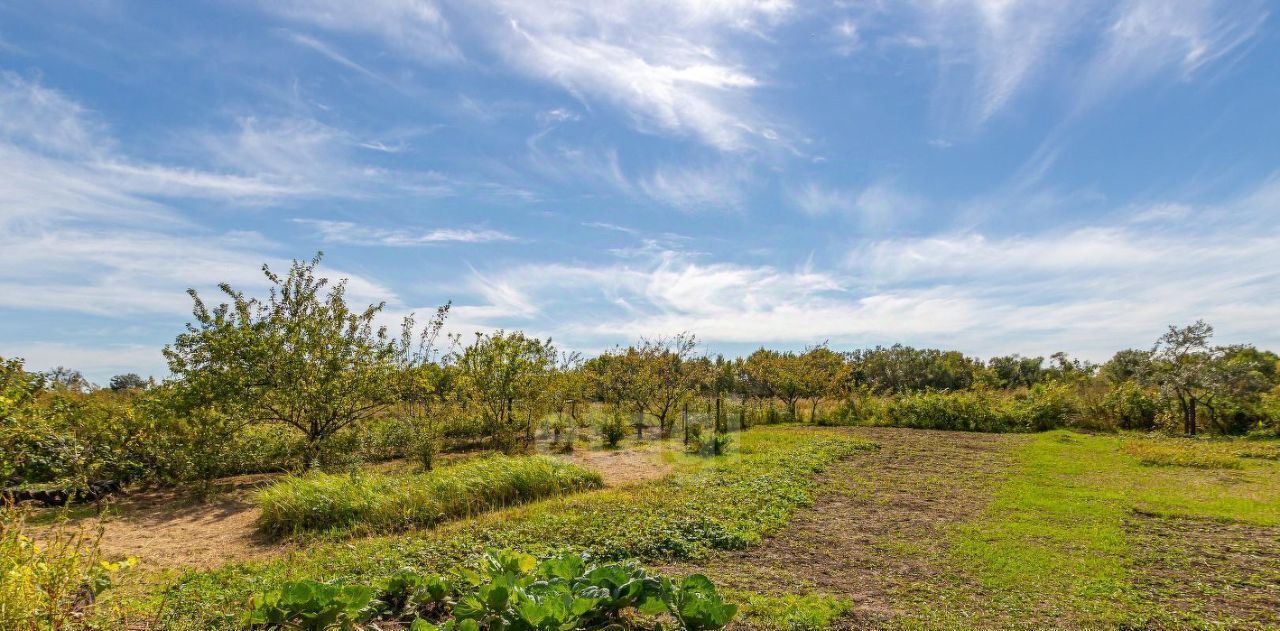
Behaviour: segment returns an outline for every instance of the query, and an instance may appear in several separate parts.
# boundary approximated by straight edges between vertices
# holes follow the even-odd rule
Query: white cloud
[[[133,229],[63,229],[0,235],[0,307],[50,311],[72,311],[112,317],[150,313],[180,315],[191,310],[186,288],[197,288],[206,293],[216,291],[217,285],[223,281],[252,292],[268,287],[259,267],[265,262],[278,270],[288,269],[289,261],[265,252],[277,248],[257,235],[241,233],[207,234],[181,234]],[[349,278],[348,293],[356,302],[398,301],[394,292],[369,279],[328,268],[323,273],[331,278]]]
[[[650,197],[665,204],[685,210],[736,209],[743,204],[750,180],[748,170],[740,166],[723,164],[706,167],[684,167],[667,164],[658,167],[650,176],[639,183],[640,189]]]
[[[1146,207],[1125,212],[1112,223],[1069,230],[1005,236],[967,232],[920,237],[870,240],[856,246],[843,265],[824,270],[809,263],[793,268],[709,260],[674,244],[650,242],[605,264],[533,263],[485,275],[489,288],[473,314],[481,322],[537,328],[576,348],[598,348],[642,336],[690,330],[711,344],[762,344],[797,347],[827,340],[843,346],[903,342],[954,348],[981,355],[1015,352],[1047,354],[1061,349],[1100,361],[1119,348],[1146,345],[1168,325],[1204,318],[1218,326],[1224,340],[1280,346],[1280,273],[1273,263],[1280,241],[1273,219],[1280,202],[1280,187],[1274,178],[1248,194],[1221,206],[1184,207],[1185,219],[1169,226],[1131,220],[1147,213]]]
[[[924,208],[924,202],[921,198],[901,191],[886,181],[878,181],[857,192],[843,189],[826,187],[812,182],[792,191],[790,195],[792,204],[802,212],[814,216],[841,214],[854,216],[869,228],[884,228],[907,217],[917,214]]]
[[[89,346],[55,343],[30,343],[24,344],[6,345],[4,351],[8,356],[24,358],[27,370],[47,370],[62,366],[81,371],[88,379],[104,387],[110,376],[130,372],[137,372],[146,376],[162,377],[169,373],[160,348],[140,345]]]
[[[323,131],[302,125],[292,137],[303,141],[288,143],[289,134],[262,135],[253,128],[215,152],[230,164],[246,164],[253,176],[134,161],[123,155],[104,126],[85,109],[59,93],[8,73],[0,77],[0,182],[0,307],[49,311],[72,311],[107,316],[148,313],[182,314],[191,308],[184,292],[189,286],[209,290],[224,280],[249,289],[265,287],[259,268],[263,261],[285,268],[289,262],[268,252],[279,247],[252,233],[199,230],[184,214],[154,198],[272,199],[310,194],[332,163],[314,155],[324,154]],[[365,278],[351,277],[350,295],[372,302],[396,298],[392,292]]]
[[[343,221],[295,219],[295,222],[312,226],[326,242],[400,247],[427,245],[442,243],[483,243],[515,240],[513,236],[497,230],[470,228],[466,229],[440,228],[424,231],[379,228]]]
[[[920,0],[910,5],[899,5],[890,10],[912,7],[907,17],[918,20],[921,37],[911,40],[938,50],[942,72],[941,101],[953,103],[958,99],[973,123],[980,125],[1009,106],[1032,85],[1055,76],[1085,77],[1073,83],[1080,106],[1088,106],[1119,88],[1137,85],[1170,67],[1182,78],[1235,50],[1254,36],[1268,13],[1262,3],[1254,0],[1126,0],[1120,3],[1101,0],[1056,1],[1052,0]],[[902,32],[893,32],[885,40],[901,40]],[[1081,50],[1097,50],[1096,55],[1081,54]]]
[[[339,0],[282,0],[263,5],[269,10],[295,20],[339,32],[381,37],[397,50],[423,60],[455,59],[460,54],[449,37],[449,26],[436,3],[426,0],[366,0],[356,3]]]
[[[814,183],[809,183],[791,193],[792,202],[794,206],[806,214],[816,216],[853,212],[857,206],[857,196],[849,191],[827,187]]]
[[[643,131],[690,137],[728,152],[744,149],[761,141],[772,143],[779,136],[752,104],[749,94],[764,81],[748,65],[744,51],[733,44],[738,37],[762,42],[761,33],[791,13],[791,2],[775,0],[735,0],[704,2],[695,0],[627,1],[577,3],[519,0],[493,0],[484,2],[449,2],[448,14],[456,14],[459,21],[472,26],[480,48],[497,54],[507,67],[524,76],[559,86],[587,102],[606,102],[620,109]],[[433,62],[462,56],[439,7],[430,2],[405,0],[385,0],[357,5],[328,0],[293,0],[272,9],[288,18],[335,31],[376,35],[410,58]]]
[[[1104,36],[1100,50],[1085,80],[1085,91],[1081,98],[1087,104],[1119,89],[1130,88],[1145,79],[1164,71],[1172,71],[1175,76],[1186,79],[1209,64],[1233,52],[1255,36],[1269,13],[1263,4],[1250,0],[1184,0],[1172,3],[1156,0],[1129,0],[1121,4],[1117,14]]]

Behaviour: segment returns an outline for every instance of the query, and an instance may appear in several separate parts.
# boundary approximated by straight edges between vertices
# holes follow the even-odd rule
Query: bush
[[[627,425],[621,410],[616,409],[606,415],[600,425],[600,433],[606,447],[612,448],[616,448],[627,432]]]
[[[1000,405],[1000,401],[984,391],[935,392],[928,391],[899,395],[889,400],[884,408],[883,423],[893,426],[927,429],[991,432],[1016,431],[1020,428],[1015,417]]]
[[[1044,431],[1066,427],[1079,417],[1079,410],[1069,386],[1061,383],[1039,383],[1032,386],[1027,392],[1016,399],[1013,405],[1012,414],[1017,425],[1022,429],[1028,431]]]
[[[603,486],[599,475],[562,460],[546,456],[496,457],[472,460],[426,473],[411,475],[385,475],[364,473],[338,474],[317,473],[288,477],[259,492],[257,500],[262,512],[259,522],[260,529],[275,534],[289,534],[303,531],[358,527],[361,531],[390,531],[432,526],[442,521],[551,496]]]
[[[14,509],[0,508],[0,630],[56,629],[100,624],[109,628],[119,612],[94,606],[97,596],[110,587],[113,574],[132,564],[132,559],[119,563],[108,563],[101,558],[96,537],[83,531],[55,532],[44,545],[38,544],[24,532],[24,514]]]
[[[1108,390],[1101,403],[1098,413],[1107,418],[1118,428],[1128,430],[1149,430],[1155,427],[1160,404],[1156,396],[1130,380],[1117,384]]]

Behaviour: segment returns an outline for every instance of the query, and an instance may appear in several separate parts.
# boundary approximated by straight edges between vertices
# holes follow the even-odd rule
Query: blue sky
[[[959,349],[975,355],[1064,351],[1099,361],[1118,348],[1147,345],[1169,324],[1207,318],[1225,341],[1280,347],[1280,31],[1275,3],[1244,0],[671,1],[405,0],[156,3],[99,1],[0,2],[0,356],[26,356],[32,368],[75,366],[98,380],[125,370],[164,375],[160,350],[189,320],[188,286],[210,293],[221,280],[253,292],[265,286],[258,268],[325,250],[327,272],[348,278],[354,300],[388,302],[387,320],[453,300],[452,330],[522,329],[589,353],[640,337],[694,331],[713,352],[741,353],[761,344],[791,349],[828,340],[836,349],[899,342]]]

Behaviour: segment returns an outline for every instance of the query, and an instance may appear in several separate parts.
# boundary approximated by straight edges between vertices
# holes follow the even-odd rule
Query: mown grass
[[[285,478],[258,493],[256,499],[261,512],[258,524],[260,529],[276,535],[313,531],[386,532],[433,526],[445,520],[470,516],[498,508],[513,506],[542,498],[602,487],[601,475],[560,459],[544,456],[507,457],[495,456],[467,461],[421,474],[384,474],[361,472],[346,474],[315,473]]]
[[[947,606],[925,604],[902,622],[906,628],[1005,628],[1019,626],[1069,628],[1140,628],[1167,623],[1171,616],[1160,594],[1145,593],[1136,587],[1135,547],[1143,545],[1126,522],[1138,516],[1229,521],[1265,527],[1280,525],[1280,467],[1267,461],[1225,470],[1196,467],[1152,467],[1143,463],[1145,455],[1156,448],[1168,452],[1195,447],[1191,441],[1136,439],[1113,436],[1089,436],[1057,431],[1038,435],[1019,450],[1019,462],[1012,476],[999,488],[983,518],[953,529],[952,580],[938,589]],[[1183,611],[1176,627],[1214,627],[1216,621]],[[1178,457],[1183,461],[1209,460],[1204,454]],[[1137,440],[1154,443],[1135,452],[1131,445]],[[1205,453],[1216,454],[1213,445]]]
[[[248,596],[300,578],[349,580],[373,584],[405,566],[428,572],[439,572],[478,556],[486,547],[512,548],[539,555],[566,551],[588,553],[599,559],[633,558],[648,561],[699,558],[714,549],[735,549],[758,543],[764,535],[783,526],[797,509],[809,503],[817,472],[858,449],[874,449],[874,444],[844,434],[819,430],[759,428],[743,434],[736,455],[704,460],[705,465],[643,484],[550,499],[441,526],[433,530],[314,546],[275,560],[231,565],[214,571],[187,574],[160,594],[130,604],[135,608],[153,611],[162,604],[158,622],[168,628],[235,628]]]

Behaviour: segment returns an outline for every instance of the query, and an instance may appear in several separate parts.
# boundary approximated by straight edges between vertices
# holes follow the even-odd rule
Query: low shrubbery
[[[669,620],[675,628],[693,631],[721,629],[733,618],[738,608],[723,601],[712,582],[700,574],[677,580],[650,573],[633,563],[595,563],[588,557],[566,553],[539,561],[535,557],[507,550],[484,553],[477,568],[453,571],[451,576],[427,576],[408,569],[400,570],[376,588],[366,585],[296,581],[252,598],[248,621],[251,628],[289,628],[316,629],[394,626],[417,631],[493,629],[517,631],[621,628],[640,618]]]
[[[345,474],[315,473],[288,477],[259,492],[257,500],[261,509],[260,528],[273,534],[287,534],[310,530],[351,529],[362,531],[389,531],[432,526],[442,521],[551,496],[600,487],[603,482],[598,474],[556,458],[541,456],[517,457],[495,456],[475,459],[422,474],[388,475],[360,472]]]
[[[981,389],[953,391],[920,391],[877,397],[866,393],[850,398],[844,409],[830,417],[833,424],[865,424],[926,429],[989,432],[1013,432],[1042,431],[1072,426],[1082,417],[1082,403],[1065,384],[1037,384],[1020,392],[993,391]]]
[[[94,625],[100,622],[110,628],[108,621],[115,620],[115,611],[95,608],[96,598],[111,585],[113,574],[133,562],[109,563],[100,556],[95,534],[82,531],[58,531],[47,537],[45,542],[39,544],[26,532],[23,513],[16,509],[0,508],[0,629],[16,631],[69,628]]]

